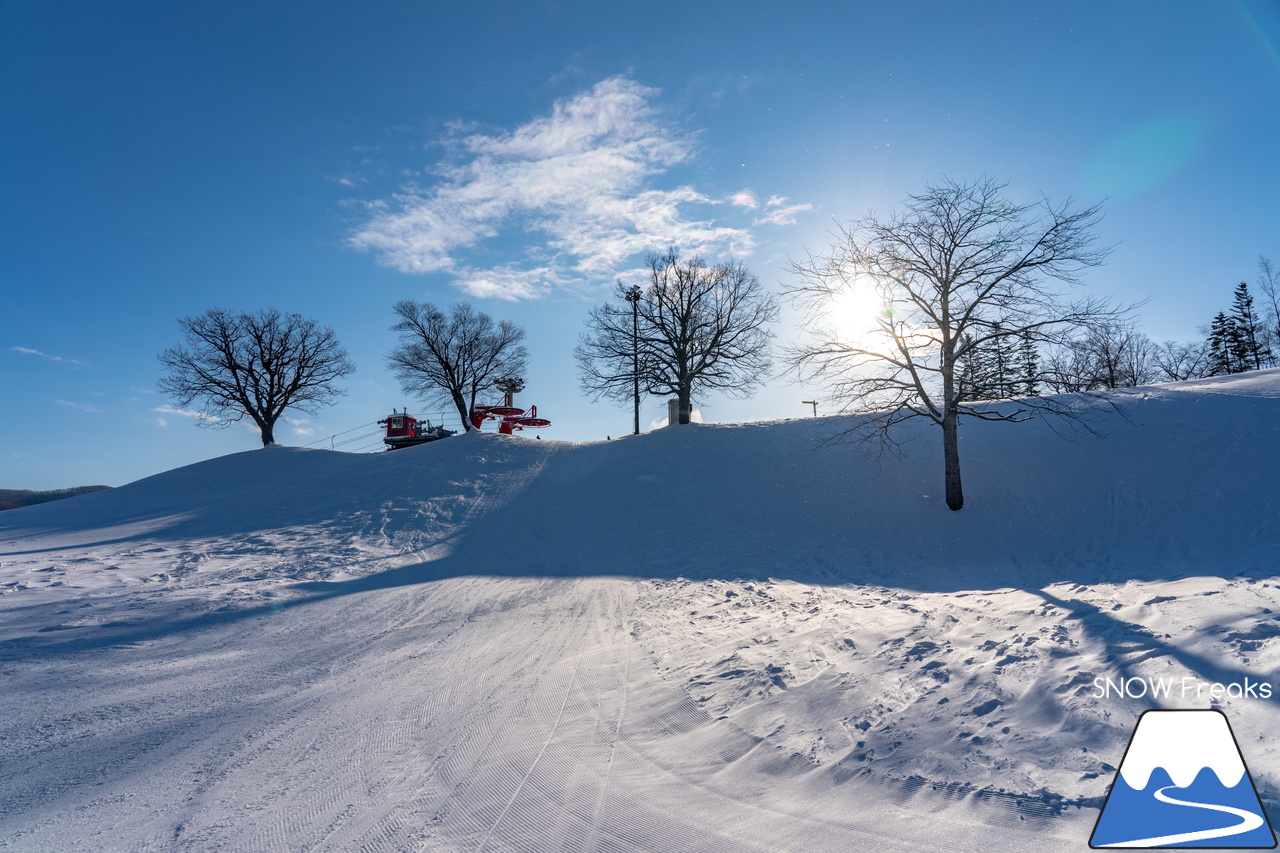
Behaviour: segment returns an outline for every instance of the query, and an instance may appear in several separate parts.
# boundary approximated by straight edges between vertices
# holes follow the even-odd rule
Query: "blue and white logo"
[[[1278,845],[1225,714],[1216,710],[1155,710],[1142,713],[1089,842],[1092,849],[1132,848],[1271,849]]]

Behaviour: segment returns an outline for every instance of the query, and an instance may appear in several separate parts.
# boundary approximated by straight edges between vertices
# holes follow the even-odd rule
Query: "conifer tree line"
[[[1241,281],[1235,286],[1230,309],[1218,312],[1208,325],[1201,330],[1204,335],[1202,340],[1180,346],[1184,349],[1181,370],[1164,370],[1164,379],[1196,378],[1232,374],[1280,366],[1280,271],[1270,259],[1261,256],[1258,263],[1257,285],[1260,292],[1256,299],[1247,282]],[[1157,368],[1164,368],[1162,361],[1157,360]],[[1172,347],[1166,342],[1164,349]]]
[[[988,344],[976,345],[972,333],[961,337],[967,353],[959,362],[958,378],[962,400],[993,400],[1036,395],[1040,392],[1043,381],[1040,358],[1036,342],[1028,335],[999,336],[1003,325],[999,321],[991,323],[991,330],[997,335]]]
[[[1255,308],[1253,296],[1249,292],[1247,283],[1241,281],[1236,288],[1230,313],[1220,311],[1212,321],[1206,343],[1208,375],[1224,375],[1275,366],[1277,337],[1280,330],[1280,315],[1274,325],[1269,325]],[[1270,301],[1278,316],[1280,309],[1276,304],[1274,282],[1264,278],[1265,283],[1270,285]]]
[[[960,362],[959,379],[963,400],[994,400],[1048,393],[1075,393],[1231,374],[1280,366],[1280,268],[1265,256],[1259,260],[1256,289],[1241,281],[1234,289],[1231,304],[1201,329],[1203,338],[1187,342],[1167,341],[1158,344],[1140,330],[1132,317],[1109,317],[1105,321],[1082,326],[1072,339],[1046,349],[1025,338],[998,335],[985,346],[969,348],[969,354]],[[991,330],[999,333],[999,322]]]

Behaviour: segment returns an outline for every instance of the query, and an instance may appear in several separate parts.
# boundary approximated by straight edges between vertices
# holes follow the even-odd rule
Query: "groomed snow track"
[[[1002,849],[980,838],[997,830],[1009,849],[1048,849],[1040,822],[1018,829],[1014,812],[972,807],[919,795],[896,804],[866,780],[810,779],[807,765],[700,709],[684,690],[665,682],[629,634],[642,584],[622,579],[454,578],[423,585],[325,595],[268,612],[93,653],[82,650],[51,666],[6,665],[2,731],[5,746],[0,849],[18,851],[77,850],[198,851],[639,851],[937,851]],[[58,706],[68,691],[93,695],[70,714]],[[83,666],[87,654],[97,654],[102,666]]]

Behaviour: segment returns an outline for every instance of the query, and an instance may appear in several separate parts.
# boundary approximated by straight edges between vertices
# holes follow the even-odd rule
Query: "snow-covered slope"
[[[967,423],[960,434],[967,507],[955,514],[942,505],[939,437],[923,425],[909,427],[905,458],[869,459],[855,447],[820,443],[848,423],[834,417],[740,425],[690,425],[607,442],[577,444],[473,434],[376,457],[277,447],[211,460],[102,493],[0,514],[0,850],[593,850],[1081,850],[1138,713],[1148,707],[1209,707],[1209,685],[1272,682],[1279,697],[1280,371],[1263,373],[1131,390],[1095,410],[1104,439],[1049,423]],[[1217,703],[1228,712],[1264,801],[1280,793],[1275,701],[1223,693]],[[1108,679],[1136,688],[1162,678],[1193,689],[1155,699],[1095,695]]]

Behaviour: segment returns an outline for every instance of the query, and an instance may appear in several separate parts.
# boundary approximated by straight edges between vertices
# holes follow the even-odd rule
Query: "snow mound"
[[[1278,518],[1269,482],[1280,461],[1280,370],[1130,390],[1091,410],[1098,438],[1067,423],[1036,421],[1018,425],[966,422],[960,434],[967,503],[957,514],[943,506],[940,444],[936,431],[919,422],[902,427],[906,456],[870,458],[858,447],[822,443],[850,425],[850,419],[822,418],[735,425],[686,425],[627,440],[579,444],[477,435],[374,456],[280,448],[252,451],[188,466],[106,492],[0,515],[0,538],[38,548],[41,541],[92,544],[146,536],[180,539],[243,537],[264,531],[322,529],[326,538],[381,537],[394,547],[440,543],[466,531],[476,572],[553,575],[604,573],[649,577],[784,577],[804,581],[869,581],[935,591],[1158,577],[1195,572],[1241,574],[1272,569]]]
[[[869,457],[856,446],[828,441],[857,420],[832,417],[732,425],[693,424],[608,442],[572,443],[475,434],[374,456],[273,447],[210,460],[104,492],[0,514],[0,745],[0,849],[354,850],[873,850],[1062,851],[1082,849],[1138,714],[1151,707],[1226,709],[1263,800],[1280,798],[1280,757],[1271,705],[1255,689],[1280,669],[1280,515],[1273,484],[1280,465],[1280,370],[1113,393],[1087,410],[1094,435],[1069,423],[964,423],[960,440],[967,506],[954,514],[943,505],[940,436],[921,422],[902,426],[903,456]]]

